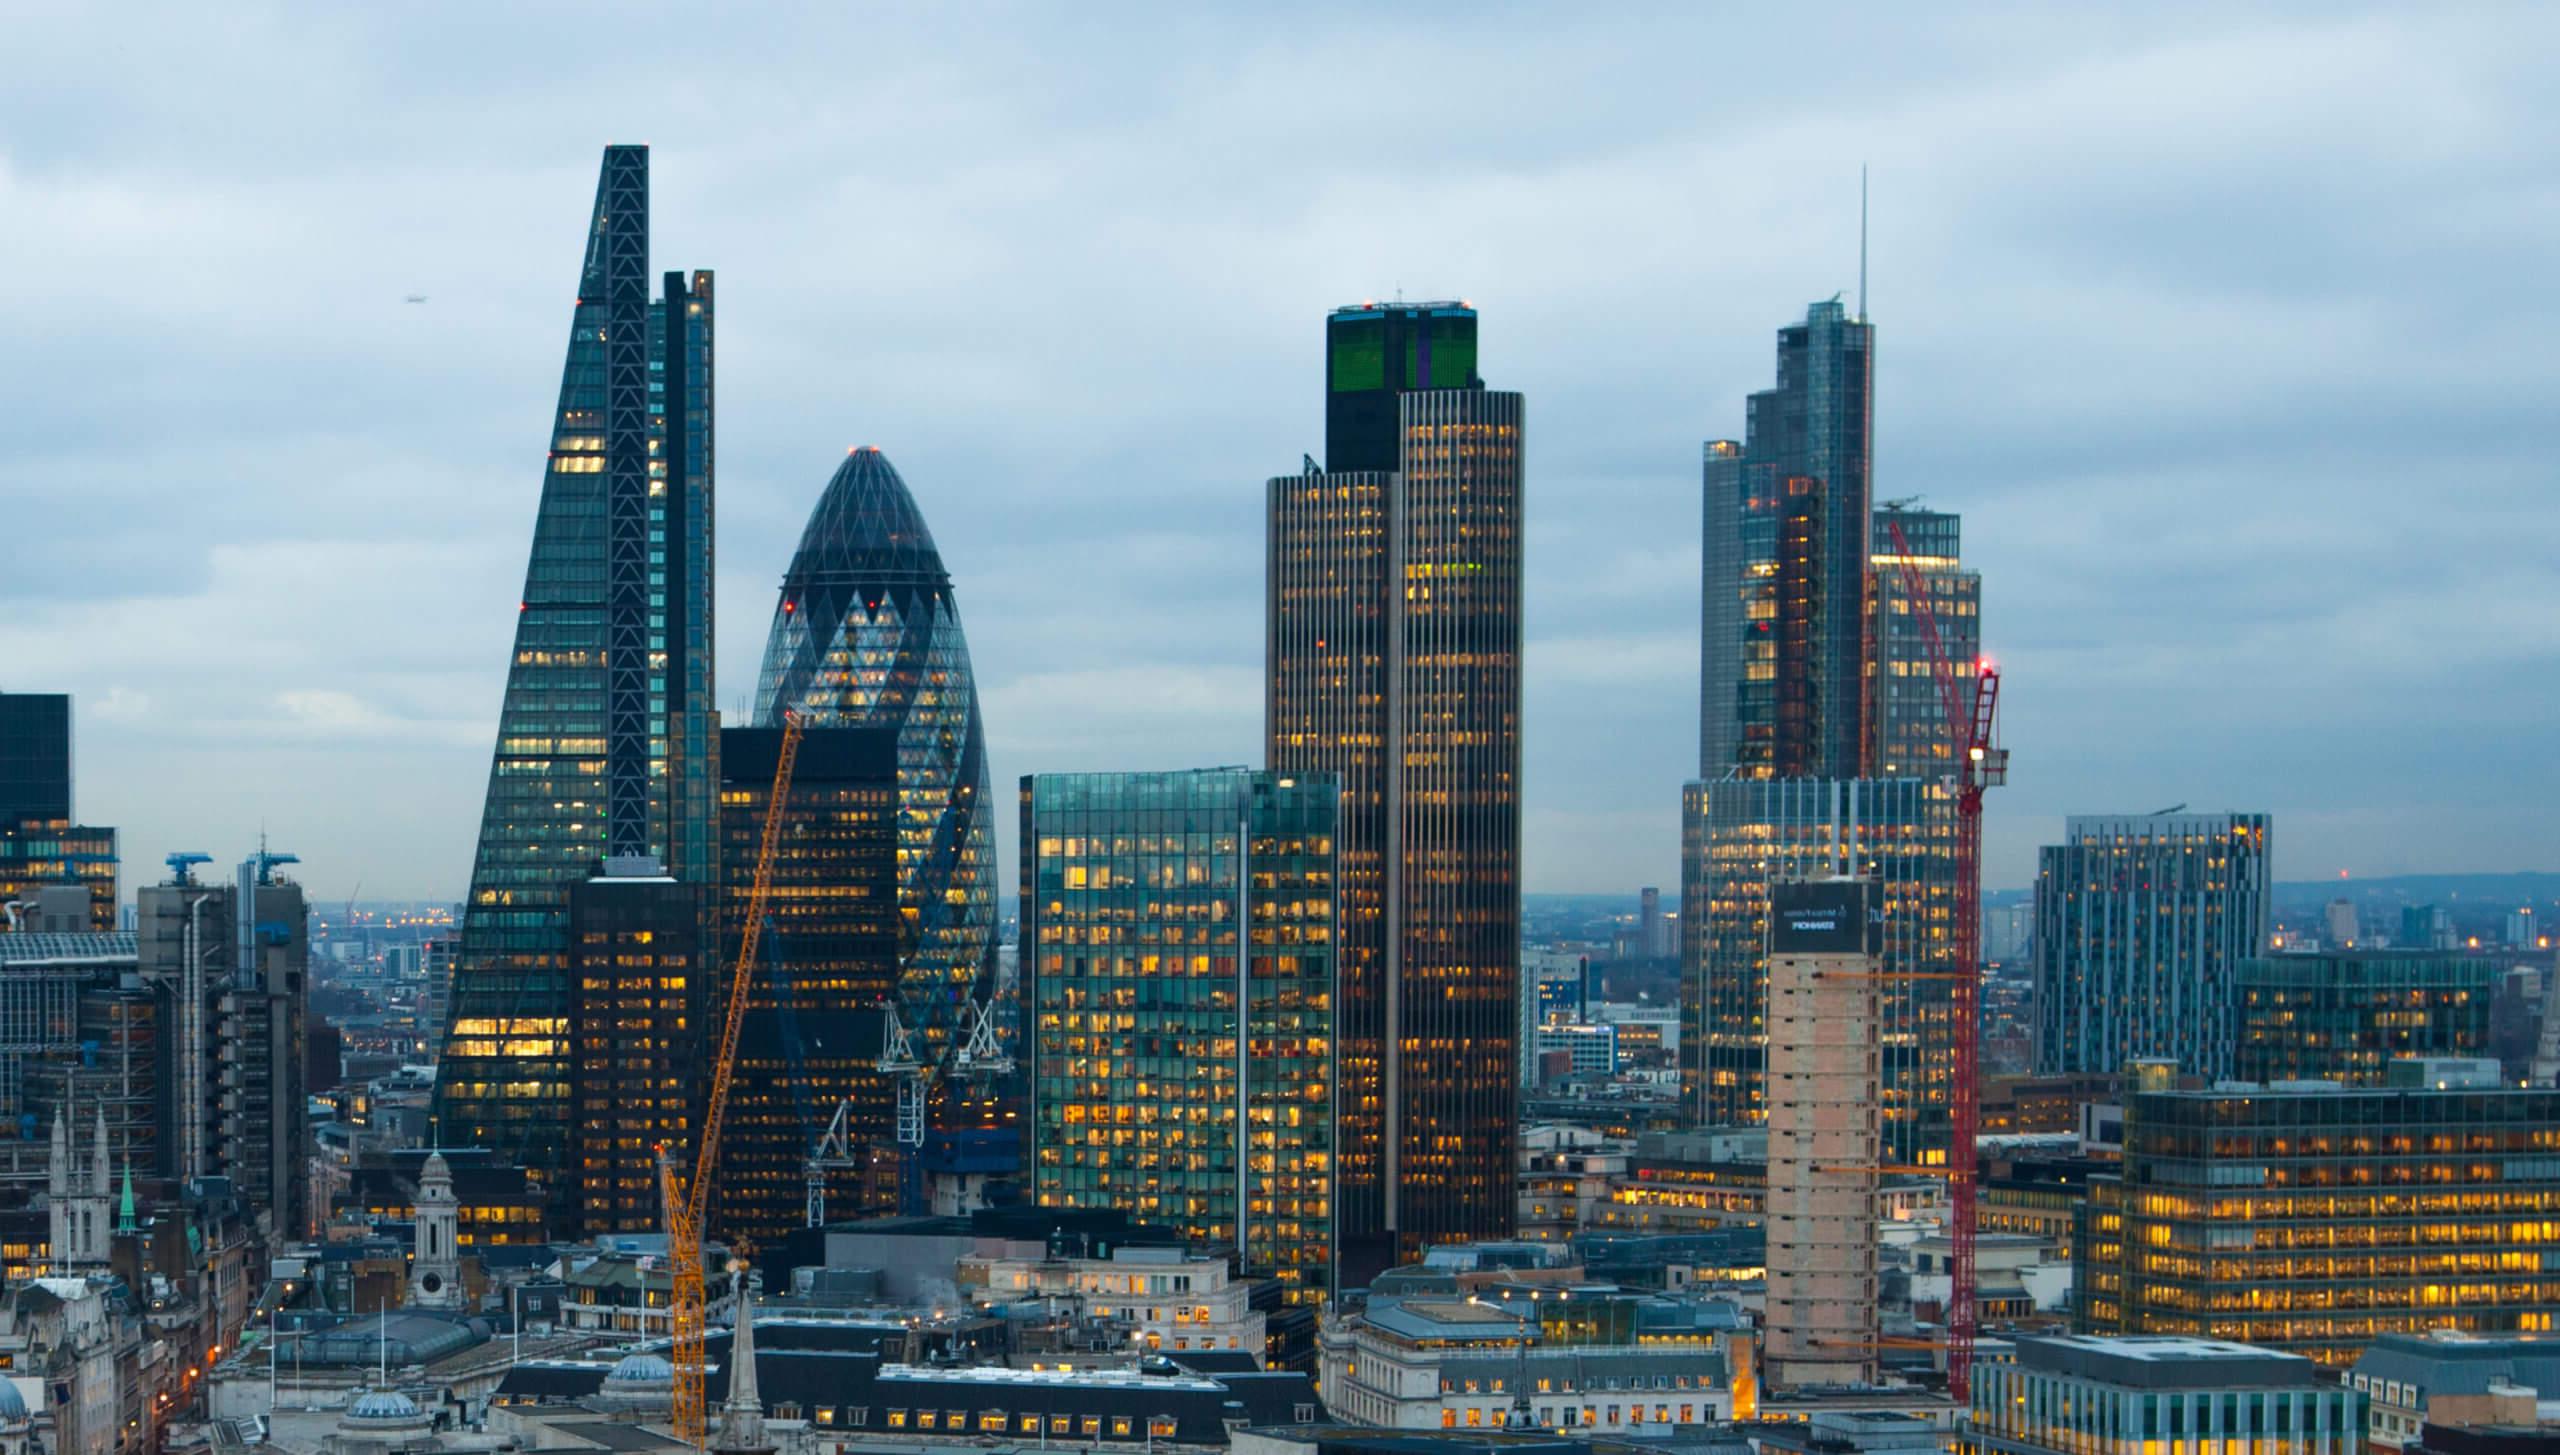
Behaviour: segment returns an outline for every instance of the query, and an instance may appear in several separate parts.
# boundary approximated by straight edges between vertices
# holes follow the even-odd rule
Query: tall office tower
[[[1768,890],[1768,1081],[1766,1382],[1779,1387],[1872,1382],[1876,1373],[1879,1196],[1877,1186],[1879,1073],[1881,912],[1872,882],[1854,877],[1772,883]]]
[[[2223,813],[2069,817],[2064,844],[2042,848],[2036,894],[2034,965],[2038,1071],[2114,1075],[2132,1058],[2166,1058],[2209,1080],[2231,1078],[2235,1069],[2235,1016],[2240,965],[2267,950],[2270,914],[2270,824],[2267,815]]]
[[[1197,1249],[1233,1253],[1247,1275],[1275,1280],[1289,1303],[1320,1304],[1334,1291],[1337,783],[1332,777],[1223,768],[1191,772],[1033,775],[1021,779],[1022,966],[1030,1015],[1034,1193],[1041,1207],[1114,1209],[1183,1231]]]
[[[434,1106],[441,1145],[482,1147],[543,1179],[565,1206],[575,1070],[570,1039],[569,895],[607,855],[654,858],[683,882],[702,887],[715,879],[712,798],[717,779],[712,705],[713,299],[710,273],[666,274],[663,298],[651,299],[647,148],[606,148],[585,250],[455,970]]]
[[[28,819],[68,822],[73,816],[71,698],[66,694],[0,692],[0,827]]]
[[[1768,941],[1771,888],[1778,883],[1852,875],[1873,880],[1883,918],[1880,956],[1889,978],[1881,992],[1879,1044],[1885,1160],[1932,1166],[1944,1161],[1949,1126],[1947,1045],[1950,993],[1945,979],[1918,978],[1952,970],[1954,824],[1946,796],[1921,779],[1727,779],[1687,785],[1684,795],[1681,1070],[1684,1109],[1697,1122],[1716,1125],[1756,1124],[1767,1118]]]
[[[897,1008],[925,1060],[949,1045],[964,999],[984,1000],[993,990],[996,867],[984,727],[950,576],[908,487],[880,450],[853,450],[834,473],[812,513],[783,582],[760,673],[755,721],[778,727],[783,709],[799,711],[808,726],[876,729],[894,733],[897,746],[899,908],[903,923]]]
[[[2324,923],[2327,944],[2330,948],[2351,949],[2358,944],[2360,927],[2357,908],[2353,901],[2342,898],[2330,900],[2324,910]]]
[[[1700,778],[1784,774],[1779,755],[1782,726],[1806,776],[1848,778],[1862,773],[1871,503],[1873,325],[1835,301],[1812,304],[1804,323],[1779,330],[1776,386],[1749,396],[1744,441],[1710,440],[1704,450],[1704,600]],[[1782,658],[1780,644],[1792,633],[1803,657]],[[1783,705],[1777,688],[1784,682],[1801,696]],[[1782,546],[1789,539],[1809,555],[1790,560]],[[1782,705],[1799,715],[1782,723]]]
[[[602,873],[573,885],[568,895],[569,994],[566,1023],[573,1050],[570,1157],[565,1169],[579,1235],[656,1232],[664,1228],[655,1150],[662,1144],[688,1156],[699,1123],[708,1000],[702,927],[704,890],[666,875],[652,856],[609,857]]]
[[[1637,942],[1639,953],[1649,956],[1666,954],[1666,923],[1661,908],[1661,890],[1655,886],[1645,886],[1639,890],[1639,933]]]
[[[201,883],[182,865],[170,882],[139,890],[135,959],[140,983],[166,997],[165,1005],[130,1005],[126,1013],[167,1034],[162,1173],[183,1182],[226,1176],[254,1208],[271,1213],[279,1237],[294,1240],[309,1235],[308,1120],[304,1056],[309,951],[307,902],[301,886],[273,874],[273,861],[262,855],[251,861],[239,884]]]
[[[117,854],[115,829],[76,824],[73,801],[73,746],[71,700],[67,694],[0,693],[0,933],[58,919],[65,906],[48,889],[74,887],[87,891],[84,930],[105,933],[117,929]]]
[[[1869,776],[1940,778],[1950,771],[1951,739],[1931,659],[1902,567],[1910,564],[1930,604],[1945,654],[1960,673],[1981,657],[1980,573],[1961,567],[1961,517],[1951,512],[1925,511],[1889,503],[1875,510],[1870,544],[1874,605],[1869,633],[1874,658],[1868,702]],[[1891,533],[1898,524],[1909,552],[1907,562]]]
[[[1327,468],[1268,482],[1266,740],[1270,767],[1286,775],[1335,774],[1342,783],[1340,1025],[1343,1266],[1350,1281],[1433,1242],[1506,1235],[1513,1223],[1517,1104],[1522,436],[1522,397],[1484,389],[1475,371],[1473,309],[1450,303],[1340,308],[1328,318]]]
[[[710,1219],[713,1235],[735,1244],[768,1248],[806,1221],[808,1159],[842,1106],[854,1147],[892,1139],[896,1088],[878,1068],[886,1010],[898,992],[899,957],[897,736],[885,728],[806,729],[781,822],[767,914],[740,1041]],[[735,969],[780,747],[781,729],[734,727],[721,730],[723,865],[722,1007]],[[849,1167],[826,1170],[825,1207],[840,1219],[896,1210],[866,1202],[861,1178]]]
[[[278,1238],[296,1241],[316,1234],[309,1207],[310,1132],[307,1094],[308,905],[301,886],[276,876],[264,854],[244,864],[234,895],[234,932],[239,941],[229,982],[218,990],[212,1016],[219,1130],[215,1142],[218,1165],[254,1206],[271,1211]]]

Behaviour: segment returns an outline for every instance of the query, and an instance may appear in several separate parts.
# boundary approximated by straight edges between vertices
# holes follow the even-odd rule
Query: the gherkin
[[[878,449],[852,451],[834,474],[813,512],[782,584],[760,676],[755,720],[774,726],[783,708],[797,709],[808,725],[894,729],[898,747],[898,889],[902,920],[899,1013],[925,1049],[946,1046],[964,999],[992,987],[995,863],[985,737],[965,638],[943,560],[906,484]]]

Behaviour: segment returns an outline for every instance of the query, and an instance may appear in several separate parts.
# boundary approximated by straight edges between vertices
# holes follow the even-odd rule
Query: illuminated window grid
[[[2560,1307],[2560,1090],[2492,1088],[2472,1090],[2351,1089],[2320,1092],[2152,1092],[2127,1098],[2125,1175],[2093,1179],[2076,1228],[2075,1277],[2091,1294],[2077,1318],[2086,1332],[2189,1334],[2281,1347],[2335,1365],[2347,1363],[2377,1334],[2445,1328],[2488,1334],[2547,1330]]]
[[[1223,769],[1191,773],[1040,775],[1023,780],[1024,965],[1031,1043],[1034,1193],[1043,1206],[1114,1208],[1182,1232],[1197,1249],[1237,1251],[1247,1275],[1277,1279],[1288,1302],[1319,1302],[1332,1289],[1335,1221],[1334,984],[1337,787],[1332,780]],[[1238,939],[1246,937],[1246,1001],[1239,1035]]]

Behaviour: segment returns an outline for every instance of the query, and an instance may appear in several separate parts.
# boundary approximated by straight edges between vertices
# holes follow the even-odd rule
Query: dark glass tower
[[[782,819],[755,981],[749,988],[710,1221],[713,1235],[736,1244],[768,1248],[805,1221],[809,1153],[845,1104],[855,1147],[892,1137],[895,1087],[878,1069],[886,1007],[897,995],[899,958],[896,735],[879,728],[816,728],[804,734]],[[722,729],[724,884],[720,1006],[735,969],[780,747],[780,728]],[[859,1179],[839,1167],[828,1174],[824,1205],[834,1219],[895,1211],[894,1203],[867,1203]]]
[[[1811,306],[1805,322],[1779,330],[1777,387],[1748,397],[1745,441],[1713,440],[1706,445],[1701,775],[1858,777],[1864,769],[1864,696],[1871,504],[1873,326],[1835,300]],[[1779,572],[1791,514],[1809,492],[1819,493],[1818,519],[1793,522],[1795,535],[1819,541],[1818,592],[1782,597]],[[1793,702],[1781,700],[1780,641],[1792,634],[1802,636],[1810,648]],[[1782,751],[1798,756],[1791,772],[1779,764]]]
[[[569,893],[610,855],[702,887],[715,877],[713,801],[717,745],[712,731],[713,305],[710,273],[666,274],[663,298],[650,296],[647,148],[606,148],[590,223],[460,943],[436,1096],[437,1136],[445,1146],[479,1146],[523,1165],[565,1202],[576,1064],[570,1039]]]
[[[43,890],[56,887],[85,889],[89,897],[85,928],[103,934],[116,928],[118,864],[115,829],[76,824],[73,813],[72,699],[66,694],[0,693],[0,904],[25,905],[13,919],[0,919],[0,932],[13,923],[24,929],[54,923],[57,909],[34,908]]]
[[[1266,742],[1273,771],[1334,775],[1341,781],[1339,1035],[1342,1266],[1347,1283],[1429,1243],[1506,1235],[1513,1225],[1517,1104],[1522,437],[1522,396],[1484,389],[1475,374],[1473,310],[1449,303],[1339,309],[1329,321],[1328,438],[1334,466],[1268,482]],[[1457,386],[1393,392],[1392,450],[1381,463],[1368,402],[1378,379],[1444,381]]]
[[[0,692],[0,828],[25,820],[68,821],[72,818],[72,759],[71,700],[67,694]]]
[[[947,1045],[963,999],[993,991],[995,864],[984,732],[967,649],[950,581],[934,541],[903,480],[878,449],[852,451],[833,476],[814,510],[784,579],[759,679],[755,720],[773,727],[786,707],[801,712],[808,727],[878,728],[895,735],[901,952],[897,1006],[922,1055]]]

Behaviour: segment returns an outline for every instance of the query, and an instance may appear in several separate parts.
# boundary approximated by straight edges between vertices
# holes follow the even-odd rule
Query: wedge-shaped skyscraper
[[[778,726],[782,709],[799,710],[809,727],[880,728],[896,735],[900,941],[897,1009],[924,1054],[947,1045],[963,1000],[992,988],[995,863],[985,739],[967,648],[948,573],[906,483],[878,449],[862,448],[847,455],[814,509],[786,574],[768,638],[756,703],[756,723]]]
[[[437,1137],[445,1146],[485,1146],[564,1190],[577,1059],[571,1036],[568,893],[611,856],[633,865],[656,859],[675,878],[700,886],[714,879],[711,564],[714,460],[712,274],[669,273],[653,299],[648,247],[648,150],[640,146],[606,148],[588,233],[458,954],[436,1096]]]

